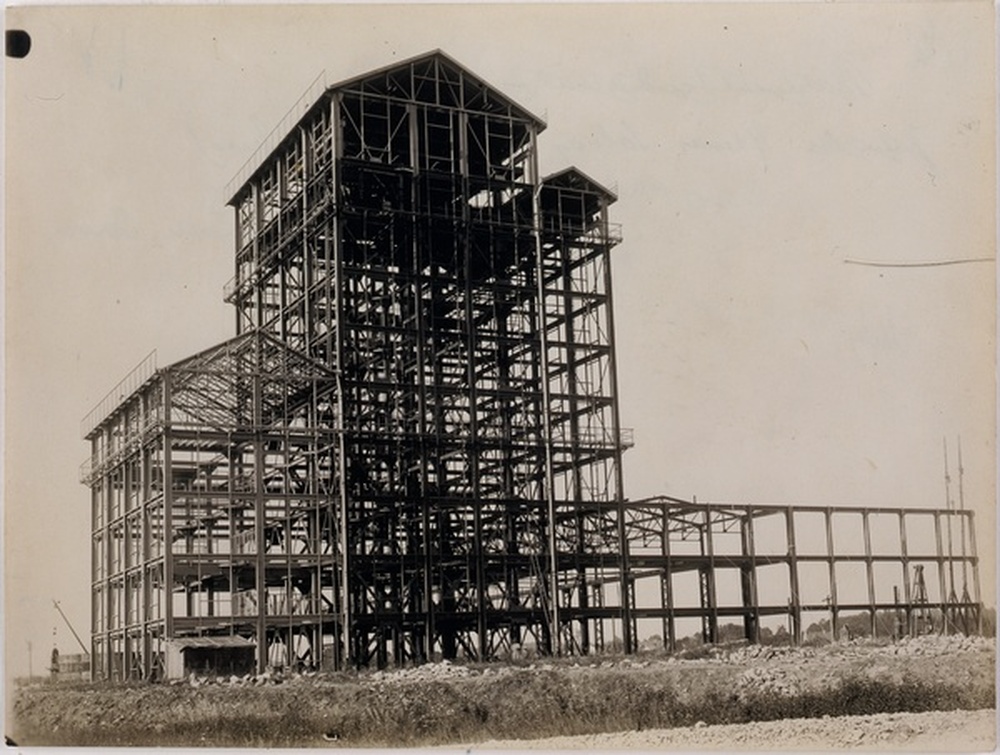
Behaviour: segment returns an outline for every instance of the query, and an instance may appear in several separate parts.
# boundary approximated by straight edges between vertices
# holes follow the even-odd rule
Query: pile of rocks
[[[936,656],[956,653],[977,652],[987,652],[995,650],[995,641],[991,638],[957,635],[927,635],[915,637],[904,637],[894,644],[879,648],[880,652],[892,655],[917,656]]]
[[[418,683],[468,677],[475,674],[468,666],[453,664],[446,659],[436,663],[429,663],[408,668],[378,671],[366,678],[373,682],[414,682]]]
[[[794,654],[800,654],[801,650],[785,646],[750,645],[734,650],[725,656],[725,662],[736,664],[742,664],[756,661],[761,662],[770,661]]]
[[[772,694],[784,697],[792,697],[801,693],[801,688],[798,682],[784,670],[777,668],[761,666],[755,666],[746,671],[737,679],[734,692],[738,700],[744,701],[757,695],[766,694]]]
[[[298,676],[286,676],[280,672],[267,672],[257,675],[252,674],[224,676],[199,676],[193,672],[184,680],[173,680],[170,684],[175,686],[184,684],[196,688],[207,686],[227,686],[238,687],[276,685],[287,681],[298,680]]]

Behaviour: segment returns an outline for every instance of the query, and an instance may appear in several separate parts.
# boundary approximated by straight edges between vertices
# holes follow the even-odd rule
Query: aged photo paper
[[[787,697],[807,694],[789,657],[756,666],[743,636],[797,635],[816,654],[833,639],[853,653],[877,618],[863,606],[906,604],[886,619],[886,635],[955,633],[969,615],[920,608],[966,594],[992,633],[996,606],[996,71],[993,3],[962,2],[175,5],[111,6],[10,4],[4,26],[30,35],[28,54],[4,59],[3,521],[5,734],[17,741],[16,695],[53,677],[53,652],[101,664],[100,676],[151,675],[150,613],[163,573],[139,530],[112,541],[116,525],[91,508],[96,447],[84,439],[159,370],[208,353],[265,316],[239,309],[241,185],[270,197],[254,173],[328,87],[425,56],[482,98],[474,105],[530,122],[531,138],[482,130],[482,142],[506,138],[511,184],[551,178],[547,189],[493,188],[467,192],[462,217],[527,206],[527,240],[549,196],[576,190],[600,203],[611,267],[579,305],[605,307],[588,336],[570,324],[540,336],[539,369],[558,351],[575,370],[574,339],[593,338],[602,376],[570,379],[565,413],[537,423],[538,433],[573,427],[574,440],[599,448],[611,437],[580,429],[584,414],[606,412],[616,461],[601,481],[567,476],[566,498],[600,502],[677,501],[668,518],[698,532],[700,504],[819,507],[801,522],[797,552],[778,513],[756,531],[755,565],[773,551],[776,565],[750,576],[712,560],[664,582],[662,568],[636,566],[635,615],[624,626],[610,608],[628,601],[614,578],[602,583],[581,559],[556,578],[545,561],[557,534],[509,572],[540,619],[522,634],[496,623],[496,681],[471,679],[477,690],[504,683],[504,664],[569,690],[568,672],[543,649],[632,648],[638,655],[573,659],[628,686],[628,668],[676,701],[710,692],[664,681],[678,663],[664,649],[702,653],[702,639],[735,640],[748,666],[734,675]],[[975,724],[939,711],[924,739],[893,739],[920,726],[897,717],[852,741],[795,723],[743,741],[692,712],[690,739],[642,738],[645,718],[620,724],[629,736],[553,741],[548,746],[603,749],[792,747],[992,750],[992,713],[979,710]],[[475,173],[475,132],[436,93],[442,126],[411,104],[385,108],[384,123],[414,118],[405,139],[363,114],[358,139],[373,162],[429,145],[433,128],[453,129],[444,159],[464,181]],[[941,648],[917,637],[924,656],[856,661],[930,683],[976,685],[959,658],[995,658],[992,639]],[[234,677],[257,679],[273,660],[218,620],[176,654],[250,659]],[[493,627],[489,569],[476,567],[459,590],[427,578],[409,594],[445,613],[479,588],[480,628]],[[497,743],[500,712],[457,691],[455,717],[481,715],[482,737],[412,731],[387,745]],[[304,586],[289,566],[287,581],[248,577],[253,600],[309,599],[317,616],[343,610],[333,593]],[[250,611],[227,561],[225,608],[191,608],[206,596],[200,572],[158,605],[203,616]],[[437,641],[413,633],[409,660],[467,659],[490,644],[464,629]],[[281,733],[281,746],[377,746],[320,719],[305,705],[295,713],[311,734]],[[244,740],[167,737],[177,721],[150,712],[148,741],[118,744],[263,747],[275,744],[266,726]],[[286,672],[317,671],[350,644],[318,631],[307,658],[293,632],[282,641]],[[386,693],[367,675],[351,695],[401,695],[400,710],[424,690],[486,672],[475,664]],[[438,477],[479,474],[477,486],[506,485],[486,451],[473,472],[440,456]],[[39,696],[35,712],[53,738],[37,744],[116,744],[114,738],[67,741],[52,730],[63,704]],[[373,630],[363,640],[388,680],[399,648]],[[958,508],[899,527],[895,513],[862,518],[861,510]],[[427,327],[438,337],[480,305],[470,296]],[[218,523],[203,512],[169,534],[175,548]],[[592,610],[599,592],[609,609],[582,635],[570,626],[574,610]],[[489,551],[491,534],[470,528],[469,544],[454,534],[455,553]],[[549,633],[553,592],[566,593],[565,630]],[[129,625],[145,650],[122,651],[112,629]],[[555,452],[535,457],[540,480],[560,475]],[[297,388],[315,391],[315,372],[296,361]],[[561,390],[536,374],[535,405]],[[555,722],[536,737],[594,732]],[[407,305],[385,299],[377,312],[405,320]],[[744,608],[750,597],[777,608],[745,620]],[[473,392],[464,416],[493,411]],[[486,446],[488,420],[465,419]],[[254,548],[272,548],[270,531],[258,526]],[[667,600],[695,608],[666,620]],[[454,295],[430,282],[426,301]],[[369,229],[389,205],[366,208]],[[468,353],[479,353],[474,332],[464,330]],[[795,556],[819,554],[788,574]],[[92,714],[82,710],[65,720],[65,729]],[[136,725],[94,715],[104,727]],[[290,196],[289,172],[273,191]],[[379,556],[416,548],[399,541]],[[417,271],[434,279],[446,262]],[[852,506],[857,518],[822,511]],[[273,289],[276,308],[294,295]],[[431,496],[426,462],[419,490]],[[517,167],[530,142],[531,169]],[[277,490],[262,475],[255,490]],[[355,248],[377,248],[374,234]]]

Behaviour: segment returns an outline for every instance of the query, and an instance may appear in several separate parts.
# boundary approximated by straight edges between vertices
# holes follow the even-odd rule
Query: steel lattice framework
[[[294,125],[244,170],[230,198],[237,220],[236,275],[225,290],[237,313],[237,340],[154,374],[127,405],[100,408],[84,430],[95,446],[85,477],[114,526],[96,518],[95,633],[111,657],[150,656],[149,638],[195,632],[247,632],[287,656],[320,662],[324,646],[333,665],[417,661],[439,654],[487,658],[526,640],[549,652],[590,649],[593,622],[629,613],[622,596],[591,610],[589,583],[621,574],[624,548],[621,455],[629,440],[618,426],[609,255],[620,234],[607,217],[615,195],[574,168],[541,179],[535,150],[543,122],[439,51],[324,89]],[[150,532],[173,531],[173,545],[162,559],[162,544],[122,572],[116,547],[124,541],[150,546],[138,530],[142,514],[119,517],[117,491],[133,489],[145,466],[165,501],[152,506],[149,490],[138,493]],[[137,608],[139,583],[166,594],[148,619],[159,627],[122,635],[139,617],[118,615],[118,600]],[[288,385],[266,383],[272,351],[311,366]],[[131,445],[109,454],[121,432]]]
[[[240,635],[256,641],[258,667],[306,663],[324,667],[419,662],[440,656],[490,659],[527,643],[546,653],[603,650],[609,626],[631,653],[640,619],[662,620],[666,645],[673,647],[675,616],[702,616],[706,639],[714,640],[720,612],[711,575],[722,564],[713,553],[713,530],[767,515],[767,508],[709,509],[671,499],[625,502],[621,458],[632,437],[619,425],[610,254],[622,236],[607,214],[616,195],[575,168],[539,176],[537,146],[543,122],[439,50],[329,87],[319,79],[226,190],[236,218],[235,274],[224,293],[236,311],[236,338],[160,370],[151,354],[83,422],[93,452],[80,473],[93,492],[93,672],[107,678],[160,677],[167,640],[200,635]],[[761,615],[800,610],[795,584],[788,602],[764,607],[756,596],[756,569],[766,566],[745,534],[738,564],[745,587],[737,610],[753,639]],[[673,576],[691,568],[702,574],[696,606],[685,610],[674,596]],[[653,577],[660,605],[643,609],[635,586]],[[686,560],[669,550],[673,538],[697,539],[702,549]],[[977,565],[964,551],[962,555],[935,563]],[[795,550],[774,561],[796,566]]]

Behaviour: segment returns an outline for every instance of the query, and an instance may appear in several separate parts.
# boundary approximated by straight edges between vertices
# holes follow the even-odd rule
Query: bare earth
[[[709,749],[748,750],[888,750],[989,752],[996,747],[996,710],[885,714],[815,719],[794,719],[733,725],[703,726],[558,737],[534,740],[504,740],[440,749],[470,753],[480,753],[491,750],[692,750]]]
[[[995,749],[995,643],[992,638],[926,636],[894,643],[851,641],[817,647],[749,646],[699,648],[669,657],[656,654],[533,660],[510,664],[466,664],[442,662],[386,671],[206,678],[194,677],[165,684],[37,683],[17,686],[5,733],[22,745],[129,746],[382,748],[453,742],[437,751],[548,750],[634,751],[639,750],[878,750],[986,752]]]

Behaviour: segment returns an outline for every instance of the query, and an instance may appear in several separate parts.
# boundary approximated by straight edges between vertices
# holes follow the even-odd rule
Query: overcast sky
[[[224,206],[223,186],[322,69],[331,82],[439,47],[548,123],[538,148],[545,173],[573,164],[620,194],[612,219],[623,224],[625,241],[613,254],[622,422],[635,430],[636,446],[626,454],[626,494],[633,499],[660,494],[703,500],[944,507],[942,438],[963,441],[966,503],[976,510],[987,600],[993,604],[995,467],[995,264],[991,261],[928,267],[870,267],[844,260],[908,263],[994,258],[996,194],[993,5],[987,2],[893,4],[514,6],[56,9],[8,9],[7,26],[29,30],[34,44],[28,58],[6,62],[6,328],[5,537],[7,674],[26,674],[31,640],[36,674],[48,658],[54,626],[61,652],[78,650],[50,604],[57,598],[85,639],[89,629],[89,498],[76,473],[89,450],[79,436],[80,418],[142,357],[156,347],[161,367],[234,334],[234,317],[221,292],[233,269],[232,210]]]

